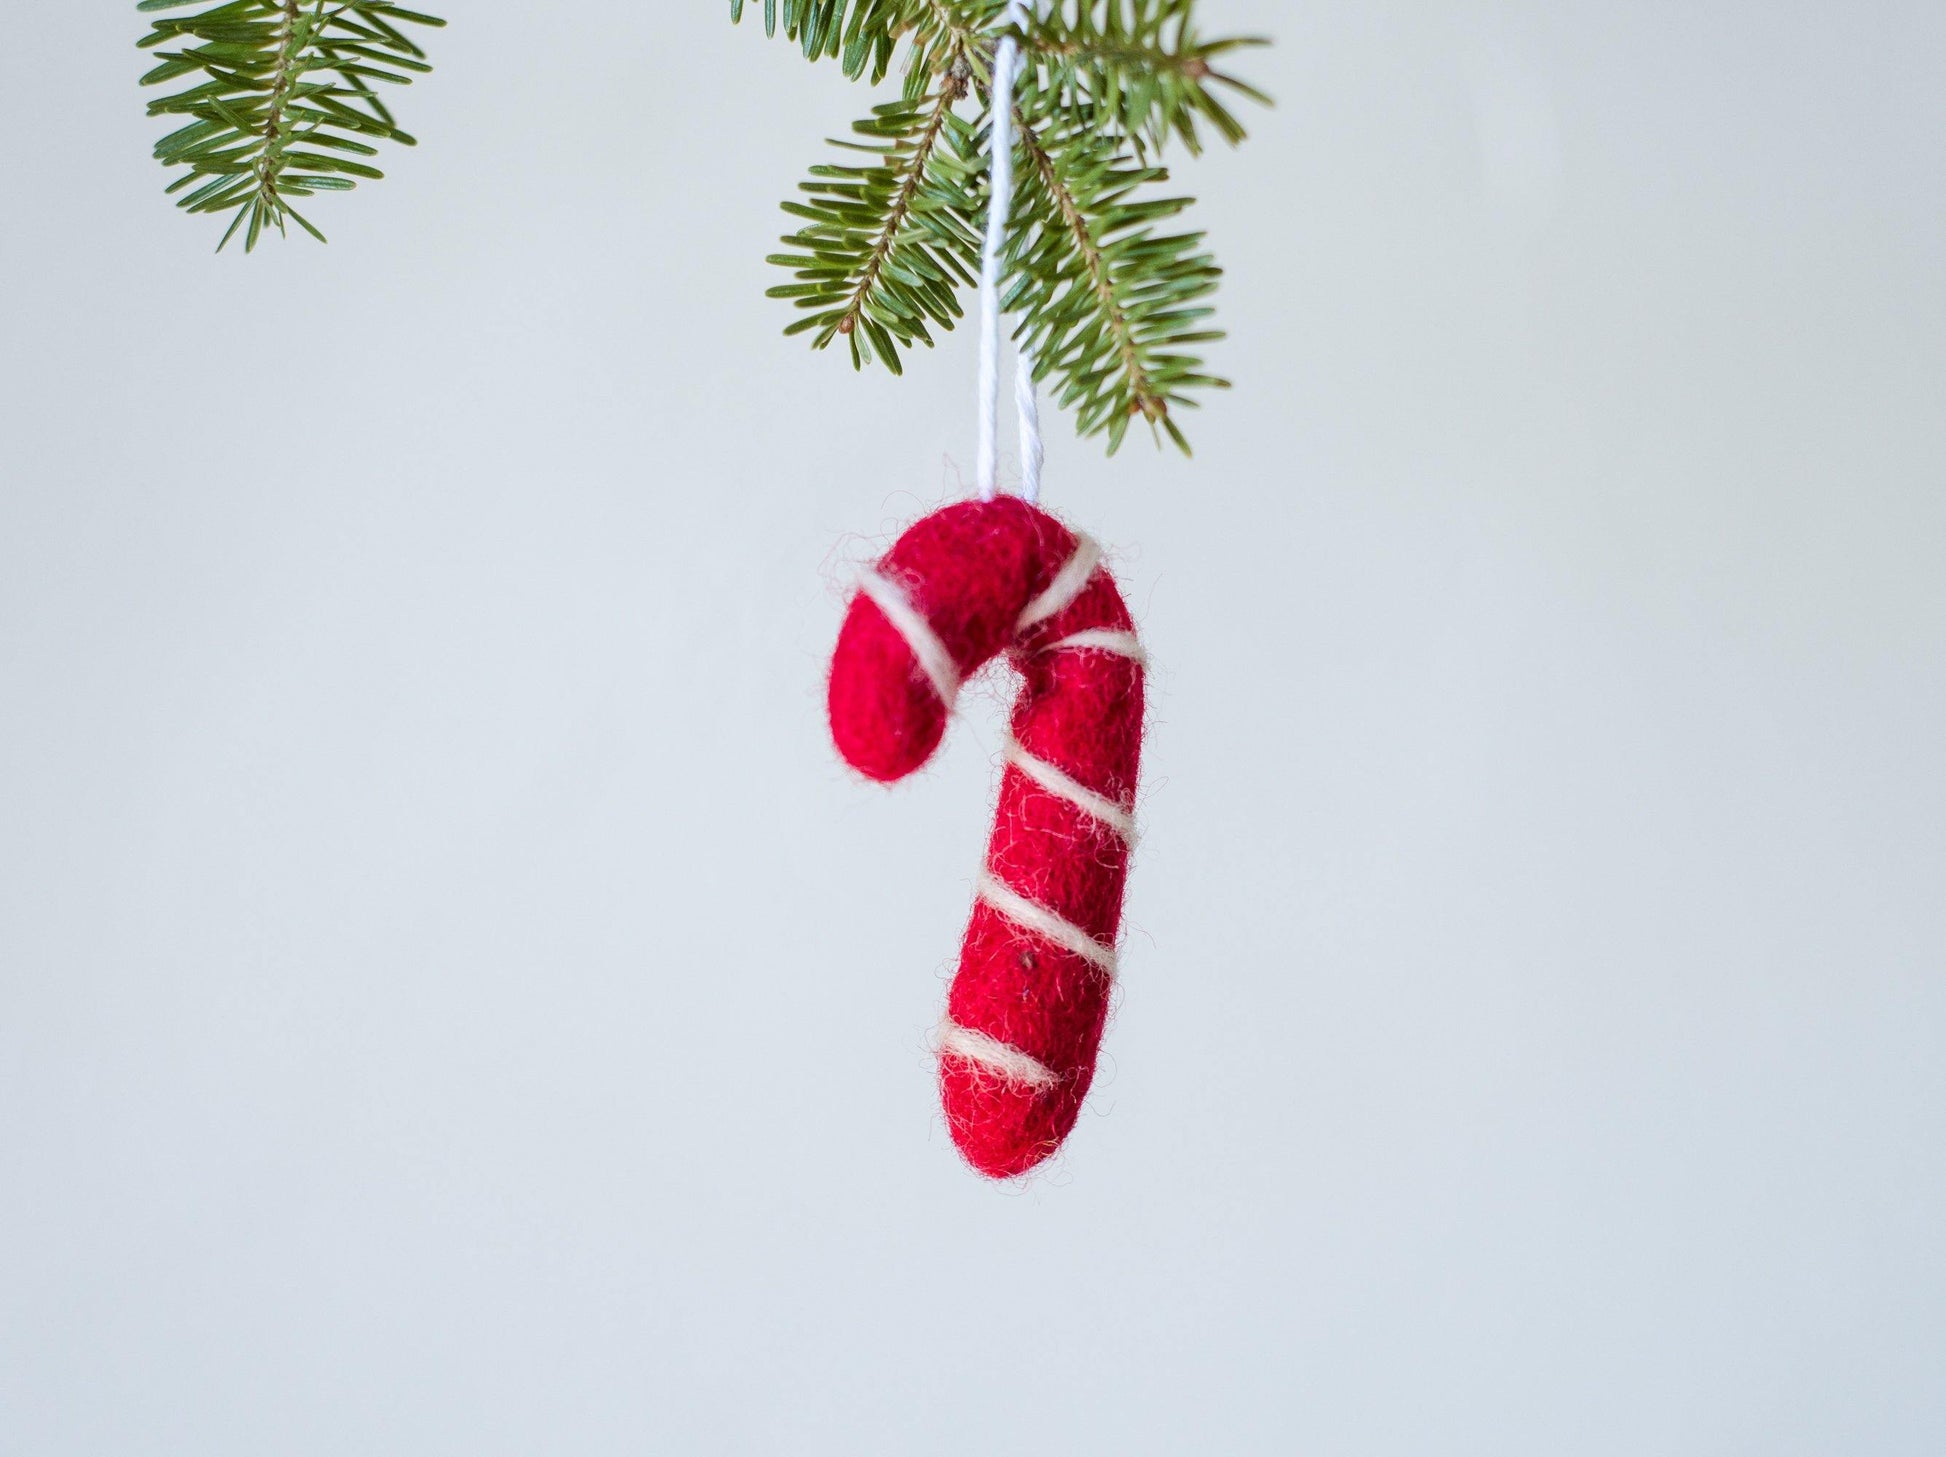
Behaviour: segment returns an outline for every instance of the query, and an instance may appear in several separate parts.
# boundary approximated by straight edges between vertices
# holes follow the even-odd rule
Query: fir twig
[[[166,166],[187,169],[167,190],[170,194],[192,188],[177,204],[191,213],[232,214],[218,251],[242,228],[247,253],[269,226],[283,234],[287,218],[323,242],[323,234],[291,204],[324,191],[351,191],[360,179],[379,179],[384,173],[357,158],[378,155],[372,140],[414,145],[374,90],[373,82],[402,86],[432,68],[401,26],[439,27],[445,21],[383,0],[229,0],[185,17],[158,19],[139,45],[157,51],[159,63],[141,79],[147,86],[195,75],[189,88],[149,103],[149,115],[189,117],[189,122],[156,143],[155,156]],[[184,9],[201,0],[140,0],[142,13]]]
[[[784,208],[809,224],[783,241],[793,252],[771,256],[771,262],[793,269],[796,282],[768,290],[810,312],[786,333],[814,332],[814,346],[822,348],[838,335],[846,336],[856,365],[877,355],[896,374],[903,371],[898,347],[933,343],[927,322],[949,330],[960,312],[955,288],[974,281],[979,240],[970,217],[977,202],[971,130],[952,112],[966,82],[950,75],[944,89],[934,97],[883,104],[854,130],[877,142],[836,144],[875,155],[877,163],[864,167],[819,165],[801,188],[808,200],[787,202]]]
[[[1265,42],[1250,37],[1204,38],[1196,26],[1195,0],[1059,0],[1017,34],[1025,59],[1016,105],[1019,192],[1010,229],[1005,305],[1023,316],[1017,331],[1084,436],[1103,435],[1112,453],[1137,418],[1188,451],[1175,411],[1195,404],[1196,391],[1226,387],[1191,350],[1221,337],[1208,302],[1221,274],[1197,233],[1158,230],[1190,205],[1189,199],[1148,195],[1168,177],[1156,158],[1171,143],[1200,152],[1206,131],[1233,145],[1245,135],[1230,103],[1267,97],[1217,66],[1224,57]],[[1005,0],[751,0],[762,5],[765,30],[797,43],[809,59],[835,59],[853,79],[884,80],[903,49],[902,100],[881,106],[853,129],[869,141],[837,144],[875,154],[869,166],[818,165],[785,210],[806,222],[770,260],[793,271],[793,282],[769,290],[805,312],[786,332],[808,334],[819,349],[844,336],[856,368],[877,357],[899,373],[902,350],[952,328],[963,312],[957,290],[975,286],[988,192],[991,66]],[[742,18],[746,0],[729,0],[733,21]]]
[[[1119,146],[1117,137],[1086,120],[1057,121],[1041,132],[1017,109],[1014,127],[1024,162],[1013,224],[1009,284],[1002,306],[1024,317],[1018,333],[1030,347],[1040,376],[1061,380],[1060,404],[1077,412],[1077,429],[1084,435],[1107,433],[1110,453],[1119,447],[1131,419],[1144,418],[1187,453],[1188,441],[1170,412],[1171,405],[1193,405],[1189,389],[1228,387],[1228,382],[1202,372],[1202,360],[1183,350],[1222,337],[1205,324],[1214,311],[1200,302],[1214,292],[1220,272],[1196,233],[1157,233],[1153,225],[1187,209],[1188,198],[1139,198],[1137,189],[1167,179],[1164,169],[1141,164]]]
[[[1215,68],[1220,57],[1269,44],[1264,38],[1243,36],[1203,41],[1194,25],[1194,0],[1089,0],[1069,12],[1066,6],[1029,27],[1022,41],[1031,66],[1022,109],[1037,113],[1042,109],[1064,111],[1072,121],[1113,128],[1143,153],[1159,150],[1172,135],[1193,154],[1202,151],[1199,118],[1232,146],[1244,140],[1244,128],[1219,95],[1219,89],[1264,105],[1269,97],[1240,79]]]

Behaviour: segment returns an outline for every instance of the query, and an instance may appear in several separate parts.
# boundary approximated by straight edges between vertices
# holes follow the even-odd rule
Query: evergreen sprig
[[[1005,7],[1006,0],[760,0],[766,34],[775,36],[780,28],[787,39],[799,43],[807,59],[838,58],[846,75],[856,80],[869,73],[872,83],[883,81],[900,38],[909,40],[907,100],[925,92],[925,77],[940,73],[960,58],[947,50],[966,51],[979,41]],[[741,21],[746,0],[730,0],[732,23]]]
[[[1202,40],[1194,24],[1194,0],[1112,0],[1067,8],[1030,26],[1022,44],[1033,65],[1023,106],[1029,111],[1064,109],[1074,124],[1105,125],[1128,139],[1140,153],[1158,152],[1173,135],[1193,154],[1202,151],[1199,118],[1232,146],[1245,139],[1244,127],[1224,103],[1222,92],[1267,105],[1267,95],[1214,65],[1221,57],[1268,43],[1257,36]]]
[[[190,190],[177,204],[191,213],[233,214],[218,251],[241,229],[249,252],[269,226],[283,234],[287,218],[323,242],[323,234],[291,204],[320,192],[352,190],[360,179],[379,179],[384,173],[360,159],[377,155],[376,140],[415,146],[415,138],[401,130],[372,84],[403,86],[432,68],[402,26],[444,26],[445,21],[383,0],[228,0],[192,15],[158,19],[139,45],[159,52],[159,63],[141,79],[145,86],[195,76],[189,88],[149,103],[149,115],[188,117],[188,123],[157,142],[154,155],[166,166],[187,169],[166,191]],[[202,0],[141,0],[142,13],[183,9]]]
[[[1208,303],[1221,273],[1197,233],[1163,229],[1191,200],[1152,194],[1168,175],[1157,159],[1169,144],[1200,152],[1205,131],[1232,145],[1245,136],[1230,102],[1268,99],[1216,63],[1263,40],[1245,37],[1205,39],[1196,26],[1195,0],[1059,0],[1015,35],[1025,56],[1016,99],[1016,198],[1006,259],[1005,306],[1023,316],[1017,332],[1084,436],[1104,436],[1112,454],[1136,418],[1188,451],[1174,410],[1195,405],[1194,391],[1227,387],[1194,351],[1221,336]],[[901,372],[901,349],[927,344],[963,316],[957,290],[975,286],[989,195],[990,75],[1005,0],[751,0],[761,4],[766,32],[797,43],[809,59],[836,59],[847,76],[877,83],[890,74],[902,45],[902,100],[877,107],[839,147],[873,153],[871,165],[818,165],[785,210],[807,223],[769,260],[792,271],[793,281],[768,291],[805,312],[785,332],[809,334],[818,349],[844,336],[856,368],[875,358]],[[731,19],[741,20],[746,0],[730,0]]]
[[[881,105],[854,129],[871,142],[837,144],[875,157],[867,166],[817,165],[802,189],[806,199],[784,203],[785,210],[807,221],[807,226],[783,240],[792,252],[772,255],[771,262],[792,269],[797,282],[771,290],[809,312],[790,326],[786,333],[813,332],[816,348],[845,335],[857,365],[877,356],[896,374],[903,372],[899,349],[933,342],[927,323],[949,330],[961,313],[956,288],[976,282],[980,239],[974,221],[980,169],[971,127],[952,110],[964,83],[948,78],[945,89],[933,96]]]
[[[1118,448],[1132,419],[1143,418],[1187,453],[1188,443],[1170,408],[1195,405],[1188,390],[1226,387],[1227,382],[1203,372],[1202,360],[1186,350],[1222,336],[1207,324],[1214,311],[1206,304],[1221,274],[1198,233],[1159,232],[1155,225],[1180,215],[1191,203],[1188,198],[1144,196],[1142,189],[1167,179],[1165,170],[1137,160],[1127,140],[1083,113],[1060,113],[1036,127],[1022,109],[1016,114],[1018,193],[1010,234],[1004,309],[1022,316],[1019,335],[1035,360],[1037,377],[1059,380],[1058,404],[1075,409],[1081,435],[1106,434],[1110,454]]]

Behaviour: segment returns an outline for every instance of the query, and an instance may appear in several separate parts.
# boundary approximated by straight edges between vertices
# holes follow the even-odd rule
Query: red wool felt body
[[[1051,1155],[1072,1129],[1092,1080],[1110,996],[1133,825],[1143,719],[1143,657],[1129,613],[1094,543],[1017,497],[954,504],[916,522],[863,580],[840,632],[828,689],[833,740],[847,763],[874,780],[892,783],[924,765],[940,742],[961,681],[1003,652],[1023,676],[986,864],[940,1035],[942,1099],[953,1140],[973,1167],[996,1179],[1022,1174]]]

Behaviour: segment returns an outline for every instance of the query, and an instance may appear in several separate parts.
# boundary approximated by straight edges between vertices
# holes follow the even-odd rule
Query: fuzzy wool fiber
[[[1010,717],[1012,735],[987,857],[939,1040],[943,1108],[955,1144],[972,1167],[995,1179],[1021,1175],[1048,1158],[1071,1132],[1091,1083],[1109,1004],[1131,843],[1143,721],[1144,663],[1127,607],[1092,543],[1018,497],[953,504],[917,522],[901,536],[850,605],[833,658],[828,701],[832,738],[845,761],[872,780],[893,783],[924,765],[941,742],[959,682],[1004,652],[1024,680]]]

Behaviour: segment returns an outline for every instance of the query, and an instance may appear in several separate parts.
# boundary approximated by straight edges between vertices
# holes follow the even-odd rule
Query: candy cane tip
[[[979,1173],[997,1180],[1015,1179],[1042,1165],[1061,1148],[1076,1120],[1092,1071],[1086,1070],[1063,1076],[1051,1084],[1038,1086],[1012,1081],[966,1058],[943,1057],[940,1066],[942,1104],[954,1145],[964,1160]]]
[[[1064,1100],[1057,1091],[1014,1083],[982,1069],[976,1062],[958,1058],[941,1059],[942,1100],[950,1135],[962,1158],[981,1175],[1001,1181],[1026,1175],[1057,1152],[1072,1125],[1072,1118],[1063,1116]]]
[[[940,697],[939,685],[917,660],[905,634],[872,593],[861,591],[850,609],[844,633],[845,651],[834,658],[828,689],[828,717],[834,743],[845,763],[867,778],[880,783],[894,783],[925,765],[944,737],[950,705]]]

